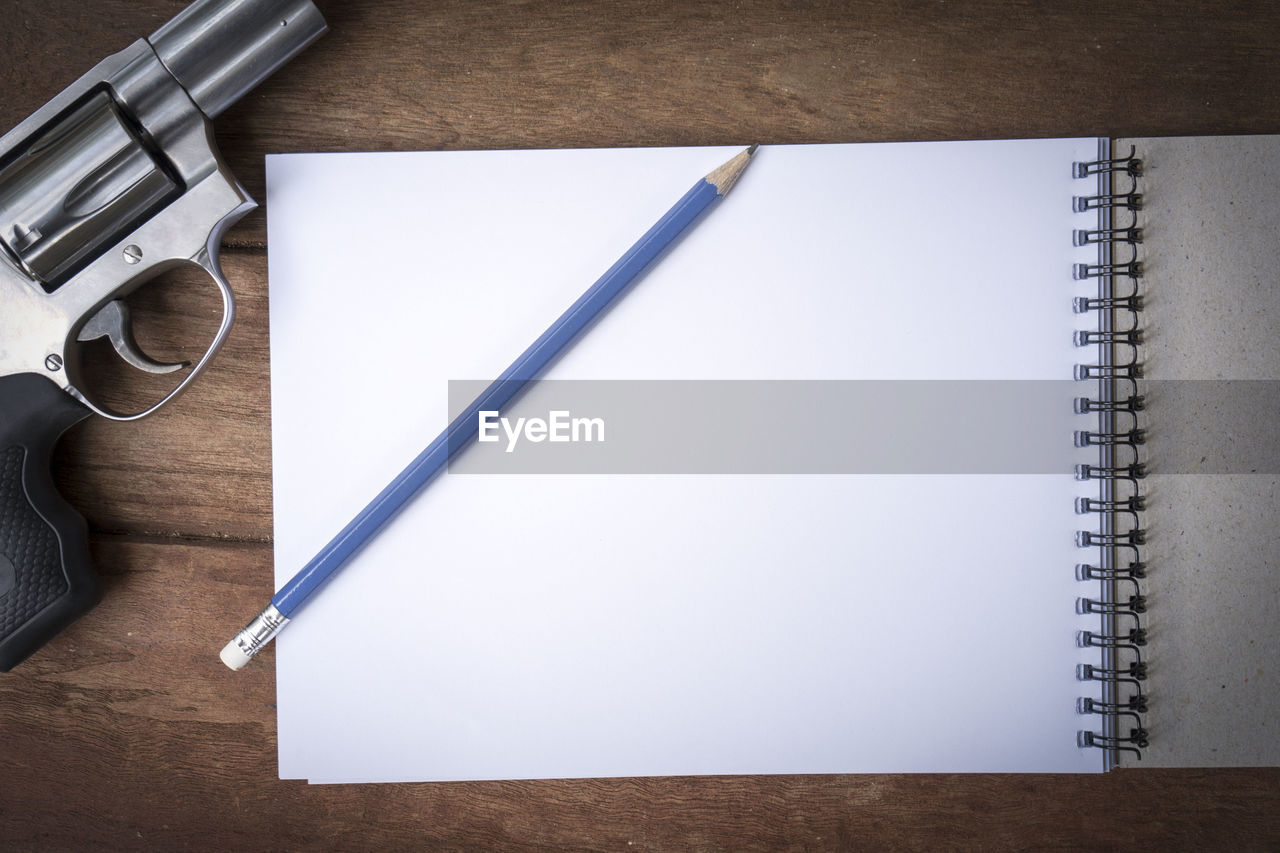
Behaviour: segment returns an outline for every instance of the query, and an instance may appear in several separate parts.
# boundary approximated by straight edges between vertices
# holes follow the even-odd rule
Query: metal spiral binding
[[[1077,297],[1073,302],[1076,313],[1094,313],[1098,319],[1096,330],[1075,332],[1075,346],[1096,348],[1097,359],[1076,366],[1075,379],[1095,383],[1095,393],[1078,397],[1075,412],[1097,414],[1098,429],[1076,432],[1075,445],[1098,449],[1098,464],[1077,466],[1076,478],[1098,483],[1098,498],[1077,498],[1076,513],[1097,515],[1098,531],[1077,531],[1077,547],[1096,549],[1097,562],[1076,565],[1076,580],[1094,585],[1098,592],[1077,598],[1077,613],[1099,616],[1099,630],[1078,632],[1077,645],[1099,651],[1099,664],[1078,664],[1077,679],[1100,684],[1101,699],[1081,697],[1076,704],[1082,723],[1077,745],[1104,749],[1108,768],[1117,764],[1122,752],[1140,758],[1149,738],[1142,719],[1149,701],[1143,689],[1148,667],[1141,654],[1147,638],[1142,620],[1148,604],[1141,585],[1147,570],[1140,551],[1146,540],[1140,517],[1146,503],[1138,485],[1146,473],[1140,450],[1146,436],[1138,421],[1145,402],[1139,388],[1142,296],[1138,292],[1143,267],[1139,254],[1143,236],[1136,217],[1143,200],[1138,188],[1143,166],[1133,147],[1124,157],[1112,157],[1108,139],[1103,141],[1096,161],[1073,164],[1073,178],[1097,182],[1094,194],[1074,197],[1075,212],[1098,211],[1098,228],[1073,232],[1074,246],[1098,246],[1098,263],[1073,266],[1073,279],[1097,281],[1097,297]]]

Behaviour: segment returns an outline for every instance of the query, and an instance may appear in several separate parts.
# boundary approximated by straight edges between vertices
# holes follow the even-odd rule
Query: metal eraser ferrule
[[[234,638],[233,642],[247,658],[253,656],[264,646],[272,640],[289,621],[273,604],[269,604],[266,608],[245,626]]]

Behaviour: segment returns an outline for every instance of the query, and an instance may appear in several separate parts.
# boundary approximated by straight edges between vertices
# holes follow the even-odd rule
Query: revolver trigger
[[[89,319],[78,335],[78,341],[85,342],[103,337],[107,337],[115,350],[127,363],[143,371],[156,374],[170,373],[191,365],[186,361],[170,364],[156,362],[142,351],[133,336],[129,308],[122,300],[117,299],[107,303]]]

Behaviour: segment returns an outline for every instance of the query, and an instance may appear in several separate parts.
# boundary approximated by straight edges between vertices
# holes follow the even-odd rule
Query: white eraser
[[[220,653],[220,658],[225,665],[233,670],[238,670],[244,667],[250,661],[250,656],[245,654],[236,641],[233,640],[225,646]]]

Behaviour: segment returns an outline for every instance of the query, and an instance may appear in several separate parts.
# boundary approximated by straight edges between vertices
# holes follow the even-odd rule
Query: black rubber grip
[[[9,671],[97,603],[99,594],[88,551],[86,522],[57,492],[50,473],[52,449],[63,433],[91,412],[46,378],[32,373],[0,377],[0,671]]]

